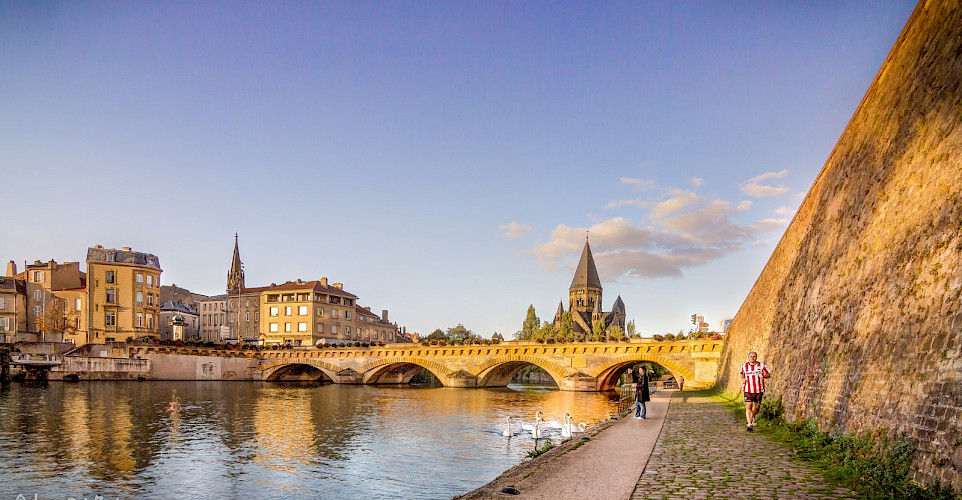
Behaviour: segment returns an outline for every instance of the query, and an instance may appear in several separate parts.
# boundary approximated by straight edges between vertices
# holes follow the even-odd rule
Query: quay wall
[[[68,356],[60,358],[61,364],[52,368],[48,375],[48,380],[64,380],[70,378],[77,380],[144,380],[149,378],[150,370],[150,361],[145,359],[111,358],[105,357]]]
[[[923,0],[916,8],[728,330],[727,341],[720,360],[718,386],[730,392],[740,392],[739,368],[752,349],[774,369],[765,398],[781,397],[789,421],[812,419],[825,431],[853,433],[878,431],[909,439],[918,447],[913,462],[913,479],[923,484],[936,479],[962,489],[962,186],[962,3],[952,0]]]

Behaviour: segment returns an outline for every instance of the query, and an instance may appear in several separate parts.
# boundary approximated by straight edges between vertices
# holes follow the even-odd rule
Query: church
[[[615,300],[611,310],[607,312],[602,311],[602,287],[587,238],[584,248],[569,289],[569,305],[568,310],[572,315],[574,334],[588,336],[592,333],[594,325],[600,323],[606,332],[612,327],[618,325],[624,332],[626,318],[625,305],[620,295]],[[560,320],[565,311],[563,301],[560,301],[554,320],[557,325]]]

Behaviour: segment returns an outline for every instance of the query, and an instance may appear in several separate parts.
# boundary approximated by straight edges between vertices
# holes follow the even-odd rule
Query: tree
[[[66,301],[59,298],[54,298],[44,312],[37,320],[39,330],[44,333],[56,333],[64,335],[72,333],[76,330],[75,324],[68,315]]]
[[[625,333],[619,325],[615,324],[610,329],[610,336],[614,339],[619,341],[625,339]]]
[[[603,322],[597,322],[592,325],[592,339],[598,341],[605,337],[606,333],[606,329]]]
[[[554,324],[547,321],[545,321],[539,330],[534,340],[543,340],[554,339],[556,335],[557,331]]]
[[[429,335],[428,334],[427,339],[432,340],[448,340],[448,338],[446,334],[440,329],[437,329]]]
[[[562,313],[561,317],[556,326],[556,334],[558,339],[562,341],[573,341],[575,336],[574,327],[574,320],[570,311],[566,311]]]
[[[632,337],[632,338],[637,336],[636,332],[636,328],[635,321],[633,320],[629,320],[626,325],[627,333],[628,337]]]
[[[541,323],[536,313],[532,303],[528,308],[526,317],[523,323],[519,338],[521,340],[531,340],[537,332]]]
[[[448,328],[446,333],[446,337],[453,341],[480,340],[480,336],[475,334],[466,328],[460,323],[456,327]]]

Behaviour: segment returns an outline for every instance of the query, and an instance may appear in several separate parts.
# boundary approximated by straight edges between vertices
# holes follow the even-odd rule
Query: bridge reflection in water
[[[401,386],[299,385],[252,382],[131,382],[51,383],[46,389],[13,384],[0,394],[0,447],[6,451],[0,467],[0,498],[37,494],[41,498],[75,497],[168,498],[192,497],[343,498],[367,497],[400,498],[448,498],[482,485],[522,460],[534,445],[529,436],[501,437],[505,416],[528,419],[540,408],[550,420],[571,412],[577,421],[598,422],[614,412],[617,401],[605,394],[524,388],[470,390]]]

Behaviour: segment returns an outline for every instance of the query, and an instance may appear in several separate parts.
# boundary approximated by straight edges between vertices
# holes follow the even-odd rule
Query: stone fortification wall
[[[60,358],[62,364],[51,369],[47,379],[52,380],[145,380],[149,378],[150,364],[149,360],[120,358],[76,356],[67,356]]]
[[[234,356],[209,356],[168,353],[148,353],[139,356],[150,361],[150,379],[155,380],[261,380],[260,372],[256,370],[258,360],[253,358]]]
[[[740,391],[739,367],[752,348],[773,367],[768,394],[782,396],[788,419],[814,418],[824,430],[851,432],[885,429],[914,441],[919,446],[913,465],[917,482],[936,478],[962,488],[962,218],[962,3],[951,0],[923,1],[918,5],[732,324],[721,362],[718,384],[728,391]]]

